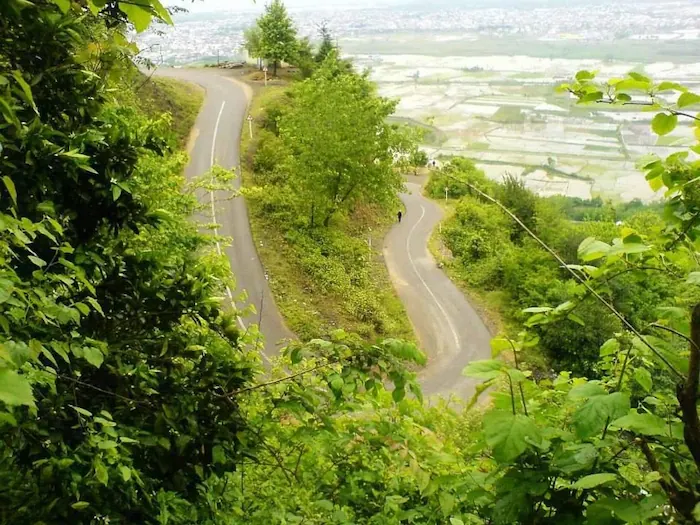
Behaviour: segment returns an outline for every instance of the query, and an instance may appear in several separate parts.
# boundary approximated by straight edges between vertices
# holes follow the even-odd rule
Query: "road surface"
[[[190,152],[190,162],[185,171],[188,180],[206,174],[214,164],[230,169],[234,168],[240,173],[239,149],[241,128],[247,113],[250,94],[245,85],[236,80],[236,71],[196,69],[176,69],[162,68],[157,71],[157,75],[173,77],[198,84],[206,90],[206,97],[193,131],[194,143]],[[284,340],[293,338],[293,334],[287,329],[277,308],[267,282],[265,271],[259,259],[250,228],[246,203],[242,196],[227,200],[225,195],[218,195],[207,192],[200,195],[201,202],[211,207],[215,223],[219,224],[218,234],[234,239],[232,245],[217,247],[226,253],[237,281],[237,290],[227,290],[230,300],[235,300],[239,308],[245,305],[236,299],[246,290],[248,296],[245,304],[252,303],[257,311],[241,319],[244,324],[257,324],[265,337],[264,354],[267,358],[277,355]],[[235,187],[240,188],[240,177],[236,177]]]
[[[406,211],[402,223],[393,228],[385,240],[384,255],[393,282],[407,310],[423,349],[429,356],[428,366],[420,373],[421,383],[426,394],[453,394],[468,399],[478,382],[463,377],[460,372],[471,360],[490,358],[490,333],[476,312],[463,295],[437,266],[427,248],[430,235],[442,217],[442,210],[433,202],[422,196],[419,183],[408,182],[408,193],[401,195]],[[201,85],[206,91],[206,99],[196,122],[194,133],[195,141],[190,153],[191,159],[185,171],[188,178],[202,176],[214,163],[226,168],[239,168],[239,148],[241,128],[245,118],[250,95],[245,85],[235,80],[236,73],[232,71],[193,69],[160,69],[157,74],[178,78]],[[268,358],[278,354],[282,341],[293,338],[276,307],[251,234],[246,205],[242,196],[228,201],[208,192],[201,195],[202,202],[211,205],[215,221],[219,226],[218,233],[233,239],[232,246],[222,247],[229,259],[239,287],[228,295],[233,299],[246,289],[249,302],[255,305],[257,312],[242,321],[258,324],[265,337],[265,354]]]
[[[461,371],[471,361],[490,358],[490,332],[464,295],[438,267],[428,250],[428,244],[431,234],[443,216],[442,209],[434,202],[422,196],[420,183],[406,182],[407,192],[400,196],[406,208],[401,223],[394,227],[385,238],[384,255],[391,278],[412,322],[421,346],[428,356],[428,365],[420,374],[421,384],[426,395],[440,394],[445,395],[453,394],[467,400],[474,392],[475,385],[482,381],[463,377]]]

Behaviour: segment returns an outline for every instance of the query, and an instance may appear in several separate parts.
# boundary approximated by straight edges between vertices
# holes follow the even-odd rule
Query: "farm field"
[[[692,130],[688,124],[679,125],[672,135],[658,141],[650,129],[651,115],[633,108],[615,108],[601,105],[577,106],[567,94],[556,94],[555,88],[581,69],[596,70],[602,78],[619,77],[632,70],[641,72],[659,80],[672,80],[697,88],[700,71],[700,63],[679,64],[663,62],[644,65],[628,62],[539,58],[524,56],[427,56],[421,55],[359,54],[351,57],[358,68],[367,68],[384,96],[400,99],[397,111],[399,119],[429,129],[424,147],[432,158],[439,159],[457,155],[471,157],[491,178],[500,179],[506,173],[522,176],[529,188],[541,195],[560,194],[584,198],[600,197],[617,201],[637,200],[650,201],[656,197],[635,167],[636,160],[650,152],[665,156],[678,151],[692,140]]]

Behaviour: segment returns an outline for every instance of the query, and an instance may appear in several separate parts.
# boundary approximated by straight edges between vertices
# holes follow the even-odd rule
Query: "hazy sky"
[[[166,0],[164,3],[169,6],[179,6],[184,7],[193,12],[202,12],[226,10],[239,11],[262,11],[267,0],[217,0],[196,0],[193,2],[190,0]],[[285,0],[284,3],[290,9],[316,8],[318,9],[343,7],[348,8],[375,7],[410,3],[411,0]]]

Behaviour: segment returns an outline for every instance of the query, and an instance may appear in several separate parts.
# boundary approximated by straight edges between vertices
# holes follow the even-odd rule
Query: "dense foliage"
[[[114,54],[130,50],[118,26],[106,28],[114,20],[110,12],[90,16],[78,4],[14,2],[0,6],[0,81],[2,194],[0,220],[0,415],[3,438],[0,447],[0,523],[202,523],[220,520],[216,505],[226,495],[209,492],[207,487],[235,471],[245,457],[254,457],[260,443],[231,392],[249,387],[259,365],[251,334],[240,334],[234,311],[224,310],[221,297],[231,279],[227,262],[216,255],[211,237],[200,234],[189,217],[199,208],[192,188],[185,192],[181,172],[186,158],[171,149],[179,138],[168,132],[169,118],[149,119],[136,108],[136,95],[115,78],[132,78],[132,65]],[[357,358],[347,354],[349,345],[320,347],[316,352],[341,363],[329,370],[330,381],[375,377],[379,389],[387,372],[402,389],[414,384],[393,357],[420,359],[397,343],[360,352]],[[85,54],[99,45],[105,55]],[[100,64],[102,76],[87,68]]]
[[[258,19],[257,24],[259,28],[259,52],[262,58],[273,64],[273,75],[277,75],[277,70],[279,63],[285,61],[290,63],[297,53],[296,29],[281,0],[272,0],[265,8],[265,14]]]
[[[521,305],[530,307],[523,331],[492,340],[493,360],[474,362],[464,372],[490,386],[491,405],[478,412],[457,412],[452,404],[423,405],[419,386],[405,365],[426,363],[416,347],[392,338],[372,345],[339,329],[324,339],[290,345],[272,370],[262,375],[252,333],[239,331],[234,310],[222,304],[229,268],[189,218],[199,205],[180,175],[185,158],[175,150],[167,119],[145,117],[119,80],[130,68],[131,47],[122,35],[129,19],[138,29],[158,11],[160,4],[11,0],[0,7],[0,433],[0,523],[324,524],[696,523],[700,521],[700,422],[697,409],[700,372],[700,319],[697,252],[700,164],[684,155],[647,159],[642,165],[652,186],[667,189],[664,221],[646,215],[600,232],[588,222],[573,234],[565,217],[512,182],[496,187],[466,162],[458,162],[435,179],[432,187],[464,194],[449,234],[471,264],[497,247],[515,260],[537,259],[550,284],[561,281],[561,297],[549,295],[530,272],[511,271],[516,285],[538,289]],[[318,77],[327,101],[308,84],[292,89],[294,104],[267,123],[276,162],[262,175],[270,209],[313,240],[312,231],[325,233],[373,197],[360,190],[352,196],[353,210],[331,202],[329,227],[309,219],[310,202],[294,198],[293,153],[307,156],[316,169],[363,180],[360,163],[386,162],[387,172],[373,173],[391,183],[388,161],[379,150],[374,158],[352,156],[371,152],[372,141],[339,142],[329,127],[328,145],[346,148],[346,164],[337,150],[324,151],[318,134],[302,117],[296,104],[339,111],[328,123],[372,123],[371,137],[384,146],[396,130],[378,130],[377,116],[387,107],[363,77],[350,78],[324,62]],[[584,333],[595,330],[602,311],[617,324],[590,364],[598,379],[575,378],[568,370],[537,381],[522,360],[562,323],[575,322],[578,330],[565,349],[575,357]],[[591,73],[581,72],[569,89],[585,102],[630,103],[629,89],[651,94],[656,132],[666,133],[684,116],[700,97],[674,84],[656,84],[638,75],[599,87]],[[566,256],[552,265],[507,216],[498,199],[521,211],[538,236]],[[357,111],[361,97],[369,97],[363,120],[343,112],[344,107]],[[622,293],[614,284],[629,277],[644,284]],[[664,88],[680,94],[674,103],[656,97]],[[581,311],[589,302],[597,313],[589,319]],[[319,203],[336,194],[322,186]],[[316,147],[319,160],[302,148]]]
[[[453,214],[443,226],[441,238],[454,257],[447,265],[457,279],[462,280],[473,290],[479,292],[501,313],[516,332],[529,315],[524,309],[536,306],[560,304],[569,297],[575,280],[532,239],[527,236],[522,228],[499,211],[498,207],[473,191],[461,181],[469,182],[495,198],[516,214],[525,224],[569,263],[577,262],[579,245],[586,238],[593,236],[609,243],[624,228],[635,228],[647,234],[657,233],[663,224],[660,216],[640,206],[620,227],[613,220],[616,210],[610,206],[610,220],[571,221],[568,216],[576,202],[563,197],[539,198],[525,189],[519,180],[507,176],[502,183],[491,181],[468,160],[455,159],[432,177],[426,189],[434,198],[443,197],[445,185],[450,196],[459,197]],[[578,305],[573,315],[556,324],[537,327],[540,343],[526,352],[528,361],[539,368],[550,368],[595,376],[599,373],[597,365],[599,346],[620,329],[619,323],[595,298],[589,297]],[[605,296],[626,317],[639,324],[656,320],[655,306],[668,300],[679,291],[680,285],[658,271],[646,270],[656,274],[627,272],[609,281]]]

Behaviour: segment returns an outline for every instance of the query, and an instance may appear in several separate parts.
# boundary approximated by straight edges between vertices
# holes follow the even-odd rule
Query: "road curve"
[[[419,374],[425,394],[454,394],[463,398],[470,396],[478,382],[463,377],[460,372],[470,361],[490,358],[490,333],[476,312],[463,295],[437,266],[427,248],[430,235],[442,217],[442,210],[433,202],[422,196],[420,183],[408,182],[408,193],[400,195],[407,209],[403,221],[392,229],[385,239],[384,255],[393,283],[406,307],[421,344],[429,357],[428,366]],[[163,69],[157,71],[158,75],[173,77],[198,84],[206,90],[206,98],[195,125],[195,139],[185,173],[188,179],[203,175],[215,164],[240,171],[239,153],[240,135],[250,97],[243,84],[237,81],[234,71],[195,69]],[[264,355],[269,358],[277,355],[284,341],[293,338],[277,309],[252,237],[245,200],[242,196],[227,200],[207,192],[199,197],[208,207],[211,203],[215,222],[219,224],[218,234],[233,238],[232,246],[223,247],[237,281],[237,289],[229,295],[235,299],[246,289],[249,302],[258,310],[243,320],[245,324],[256,323],[265,337]],[[239,188],[241,182],[239,177],[234,184]]]
[[[428,250],[428,244],[431,234],[443,216],[442,209],[434,202],[424,197],[421,192],[421,184],[414,182],[406,182],[407,192],[400,196],[406,208],[402,221],[393,228],[385,238],[384,247],[384,257],[393,283],[406,308],[419,340],[421,346],[428,355],[428,364],[420,374],[421,383],[426,394],[454,395],[467,400],[474,392],[475,386],[482,381],[465,378],[461,373],[464,367],[471,361],[490,358],[490,332],[464,295],[438,267]]]
[[[195,140],[190,152],[190,161],[184,172],[188,180],[203,175],[215,164],[228,169],[235,168],[240,175],[239,147],[241,130],[249,102],[249,94],[244,84],[236,79],[237,73],[233,71],[197,69],[179,69],[161,68],[155,73],[160,76],[167,76],[198,84],[206,90],[205,100],[195,124],[194,135]],[[219,224],[218,234],[234,239],[231,246],[218,248],[225,251],[237,281],[237,290],[227,290],[232,301],[245,290],[247,294],[247,302],[255,306],[256,312],[242,319],[244,325],[257,324],[265,337],[264,354],[268,359],[278,354],[284,340],[293,338],[293,334],[287,329],[276,306],[268,284],[265,271],[258,256],[251,232],[246,203],[242,195],[231,199],[225,199],[225,195],[218,195],[205,192],[199,196],[202,203],[211,206],[214,222]],[[240,188],[241,180],[237,176],[234,187]]]

